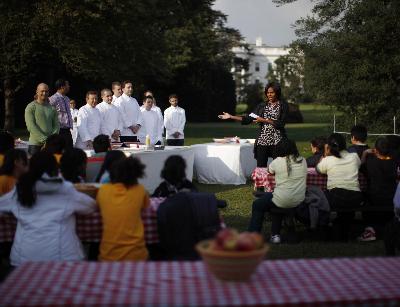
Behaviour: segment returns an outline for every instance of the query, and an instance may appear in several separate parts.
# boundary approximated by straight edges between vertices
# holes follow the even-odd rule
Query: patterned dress
[[[277,129],[272,125],[268,123],[263,123],[261,128],[260,133],[256,141],[256,145],[268,146],[272,146],[277,144],[281,141],[282,137],[281,131]],[[264,119],[278,120],[281,109],[281,105],[279,101],[275,103],[267,103],[264,109],[263,116]]]

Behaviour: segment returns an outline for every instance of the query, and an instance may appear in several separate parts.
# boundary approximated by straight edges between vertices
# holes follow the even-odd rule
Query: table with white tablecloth
[[[256,160],[254,159],[253,150],[254,145],[250,143],[240,143],[242,144],[233,143],[223,144],[219,143],[207,143],[192,145],[191,147],[194,151],[194,176],[200,183],[215,184],[230,184],[237,185],[246,183],[246,179],[249,177],[256,166]]]
[[[186,162],[186,178],[191,181],[193,177],[194,152],[192,148],[187,146],[166,146],[164,150],[152,150],[150,151],[133,149],[129,148],[121,149],[128,156],[133,156],[139,158],[146,167],[145,170],[145,177],[138,180],[143,185],[151,194],[163,180],[160,176],[161,170],[163,169],[165,161],[169,156],[176,155],[180,155]],[[86,150],[86,152],[89,158],[89,163],[91,163],[90,157],[95,152]],[[95,170],[100,169],[102,163],[98,163]],[[93,178],[88,178],[88,181],[92,181]],[[99,172],[93,171],[97,174]]]

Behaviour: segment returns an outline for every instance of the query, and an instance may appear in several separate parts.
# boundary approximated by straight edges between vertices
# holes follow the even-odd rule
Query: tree
[[[275,62],[276,67],[269,69],[267,76],[266,76],[269,81],[277,81],[281,84],[282,94],[289,102],[297,103],[302,102],[304,98],[304,88],[303,84],[304,66],[304,57],[302,53],[298,48],[294,48],[294,44],[292,47],[288,55],[280,56]]]
[[[247,110],[253,110],[259,103],[263,102],[265,98],[264,91],[262,84],[258,82],[259,83],[247,84],[245,85],[243,91],[243,102],[247,104],[248,105]]]
[[[175,68],[175,75],[169,87],[179,94],[184,108],[193,110],[187,113],[188,119],[194,121],[218,121],[217,114],[224,112],[234,112],[236,103],[234,82],[230,70],[234,56],[231,50],[233,46],[237,45],[241,38],[239,32],[233,29],[225,27],[226,16],[212,9],[211,5],[213,1],[205,0],[197,1],[182,1],[179,11],[182,15],[177,25],[166,31],[166,40],[170,55],[170,60]]]
[[[49,0],[27,1],[5,0],[0,3],[0,36],[2,43],[0,50],[0,64],[1,80],[5,86],[6,128],[13,129],[13,117],[12,106],[16,105],[18,114],[22,115],[24,106],[33,95],[32,91],[35,83],[46,82],[51,86],[57,77],[62,76],[79,80],[71,88],[79,87],[79,95],[83,96],[84,91],[108,85],[115,80],[131,79],[134,83],[137,92],[147,87],[159,92],[162,98],[173,91],[184,93],[185,99],[195,111],[199,103],[205,107],[198,113],[202,120],[212,119],[219,108],[233,109],[235,104],[233,81],[229,71],[233,56],[231,49],[241,37],[236,30],[225,27],[226,17],[219,12],[212,10],[212,0],[193,1],[189,0],[132,0],[128,1],[106,0],[87,0],[83,1],[69,0],[59,1]],[[23,98],[16,99],[19,103],[13,103],[13,97],[17,97],[24,92]]]
[[[318,101],[334,105],[347,114],[357,115],[359,120],[368,123],[369,128],[376,126],[392,126],[391,118],[398,113],[400,101],[400,55],[398,51],[400,47],[400,2],[395,0],[319,0],[313,8],[313,15],[302,19],[297,22],[297,31],[298,39],[296,43],[305,54],[304,85]],[[293,2],[297,0],[273,0],[280,4]]]

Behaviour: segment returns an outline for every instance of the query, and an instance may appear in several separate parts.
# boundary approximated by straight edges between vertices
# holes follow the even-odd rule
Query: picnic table
[[[369,258],[306,259],[263,261],[248,282],[223,282],[216,279],[206,268],[202,261],[190,262],[48,262],[26,263],[15,269],[0,286],[0,306],[67,306],[82,305],[105,306],[200,306],[324,306],[389,305],[394,306],[400,304],[400,280],[398,273],[400,266],[400,258]]]
[[[252,174],[252,179],[254,183],[255,188],[260,187],[265,187],[265,192],[273,192],[275,185],[275,175],[268,172],[267,168],[256,168]],[[311,185],[320,187],[323,191],[327,189],[327,175],[316,172],[315,168],[307,168],[307,186],[311,186]],[[360,190],[365,191],[367,187],[367,180],[364,174],[360,173],[359,172],[359,176]]]
[[[100,242],[102,234],[102,219],[99,211],[98,210],[93,213],[88,215],[76,215],[76,230],[79,238],[84,242]],[[142,219],[144,226],[144,233],[146,244],[151,244],[158,243],[159,241],[157,226],[157,211],[158,207],[165,198],[150,198],[150,206],[142,211]],[[14,238],[17,222],[12,214],[0,215],[0,242],[12,242]]]

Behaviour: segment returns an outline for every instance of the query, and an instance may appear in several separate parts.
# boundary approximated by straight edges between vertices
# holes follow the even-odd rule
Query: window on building
[[[256,72],[260,71],[260,65],[257,61],[255,64],[255,71],[258,71]]]

